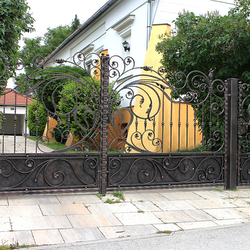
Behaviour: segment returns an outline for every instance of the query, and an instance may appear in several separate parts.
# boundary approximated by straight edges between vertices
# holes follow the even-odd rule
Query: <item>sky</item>
[[[85,0],[44,0],[40,1],[36,0],[26,0],[26,1],[30,7],[30,12],[35,20],[34,27],[37,31],[30,33],[25,33],[22,37],[33,38],[38,36],[42,36],[46,32],[48,27],[53,28],[57,27],[60,25],[70,25],[76,14],[82,24],[85,21],[90,17],[100,8],[108,1],[106,0],[91,0],[93,1]],[[20,41],[20,45],[22,46],[24,42]]]

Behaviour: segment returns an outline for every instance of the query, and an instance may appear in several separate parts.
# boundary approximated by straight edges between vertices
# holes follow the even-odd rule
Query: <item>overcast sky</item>
[[[74,18],[76,13],[80,20],[81,24],[85,21],[101,7],[108,1],[106,0],[67,0],[69,1],[63,0],[41,0],[43,1],[35,0],[26,0],[31,9],[30,8],[30,12],[35,20],[34,27],[37,31],[30,33],[32,34],[26,33],[22,37],[34,38],[32,37],[42,36],[47,30],[47,28],[54,28],[60,25],[67,25],[71,24],[71,23]]]

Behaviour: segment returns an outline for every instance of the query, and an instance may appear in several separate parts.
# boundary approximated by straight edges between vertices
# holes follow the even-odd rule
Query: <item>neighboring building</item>
[[[3,130],[4,128],[4,134],[7,135],[15,135],[13,134],[20,135],[29,134],[29,130],[26,124],[25,125],[26,121],[25,116],[26,118],[27,105],[33,101],[33,99],[15,92],[13,89],[9,89],[7,88],[1,96],[0,99],[0,110],[4,115],[5,120]]]

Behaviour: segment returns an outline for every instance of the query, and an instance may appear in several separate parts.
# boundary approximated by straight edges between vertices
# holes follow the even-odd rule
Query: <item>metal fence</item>
[[[161,68],[156,71],[149,66],[137,67],[132,57],[107,56],[103,55],[77,53],[70,62],[60,59],[45,65],[39,60],[32,73],[16,77],[14,89],[4,88],[12,66],[7,60],[2,57],[5,66],[1,79],[3,90],[0,99],[2,126],[0,166],[0,191],[45,192],[64,190],[91,190],[105,194],[107,190],[121,189],[158,188],[192,186],[223,185],[227,188],[234,188],[238,185],[249,184],[250,179],[249,154],[249,112],[250,85],[240,83],[234,78],[225,82],[214,78],[211,70],[208,75],[198,71],[193,71],[188,74],[181,73],[173,74]],[[18,68],[21,69],[21,61],[18,59]]]

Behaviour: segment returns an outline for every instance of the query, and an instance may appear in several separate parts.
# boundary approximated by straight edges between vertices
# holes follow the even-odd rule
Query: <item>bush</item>
[[[37,130],[37,134],[38,136],[42,136],[46,125],[47,119],[47,113],[42,104],[40,103],[39,102],[37,106],[37,101],[35,100],[29,104],[28,107],[28,122],[27,124],[31,134],[37,135],[36,134],[36,127],[38,126]],[[37,117],[38,119],[38,125],[37,122]],[[38,109],[38,113],[37,111]]]

